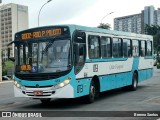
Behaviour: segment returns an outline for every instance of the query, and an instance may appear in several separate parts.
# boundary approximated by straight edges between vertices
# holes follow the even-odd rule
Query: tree
[[[2,65],[2,73],[3,77],[5,74],[6,76],[9,69],[13,69],[14,67],[14,63],[12,61],[8,61],[4,62],[3,60]]]
[[[153,41],[154,49],[157,50],[157,46],[160,45],[160,26],[156,25],[152,25],[150,26],[146,24],[145,27],[145,33],[148,35],[152,35],[153,37]]]
[[[106,23],[107,24],[103,23],[100,23],[100,25],[96,27],[104,29],[110,29],[111,28],[110,24]]]

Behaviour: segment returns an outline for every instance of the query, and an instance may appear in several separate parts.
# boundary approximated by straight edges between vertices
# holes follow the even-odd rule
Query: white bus
[[[153,58],[152,54],[153,44],[153,40],[152,36],[109,30],[104,29],[87,27],[75,25],[59,25],[55,26],[51,26],[35,28],[30,29],[19,32],[15,34],[15,39],[9,46],[14,42],[15,50],[15,58],[9,58],[15,62],[14,87],[15,97],[26,97],[40,99],[44,103],[49,103],[52,98],[75,98],[84,96],[86,101],[90,103],[93,102],[100,92],[123,87],[126,87],[132,90],[136,90],[138,83],[149,78],[153,76]]]

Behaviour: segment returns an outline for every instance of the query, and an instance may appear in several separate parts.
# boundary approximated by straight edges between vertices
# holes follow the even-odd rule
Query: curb
[[[13,80],[8,80],[0,82],[0,84],[9,83],[13,82]]]

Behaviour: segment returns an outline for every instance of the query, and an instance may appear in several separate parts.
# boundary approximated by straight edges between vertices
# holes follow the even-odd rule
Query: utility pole
[[[2,50],[0,48],[0,82],[2,82],[2,52],[1,54]],[[1,45],[1,44],[0,43],[0,45]],[[1,46],[1,48],[2,48],[2,47]]]
[[[2,82],[2,54],[1,56],[2,52],[1,54],[2,48],[0,43],[0,82]],[[0,0],[0,5],[2,2],[2,0]]]
[[[38,16],[38,28],[39,26],[39,19],[42,8],[48,3],[52,1],[53,0],[49,0],[44,4],[42,4],[44,5],[40,8]]]

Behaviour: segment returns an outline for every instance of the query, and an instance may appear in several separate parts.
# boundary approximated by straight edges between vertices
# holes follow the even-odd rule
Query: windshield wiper
[[[54,41],[50,41],[52,42],[48,42],[46,46],[42,51],[42,54],[46,54],[49,48],[53,45]]]

